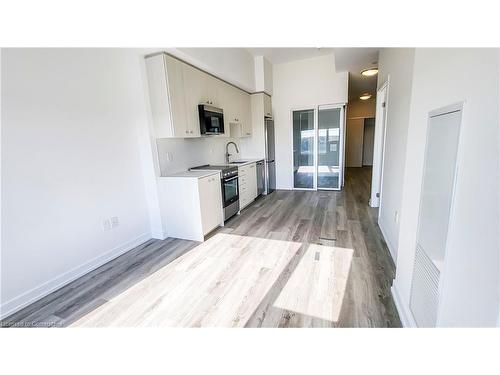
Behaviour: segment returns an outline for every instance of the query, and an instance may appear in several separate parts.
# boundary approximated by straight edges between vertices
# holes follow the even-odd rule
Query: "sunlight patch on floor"
[[[352,249],[310,244],[301,260],[275,302],[275,307],[334,322],[338,322],[344,296],[353,255]]]
[[[209,239],[120,294],[75,322],[72,326],[167,326],[174,327],[211,326],[221,327],[244,326],[300,247],[302,243],[222,233],[218,233]]]

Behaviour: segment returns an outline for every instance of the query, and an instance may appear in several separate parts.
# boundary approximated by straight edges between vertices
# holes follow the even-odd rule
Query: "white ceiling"
[[[368,92],[375,96],[377,81],[377,76],[369,77],[365,77],[360,74],[361,70],[378,65],[378,48],[247,48],[247,51],[254,56],[265,56],[272,64],[276,64],[316,57],[333,53],[335,54],[335,63],[337,72],[349,71],[349,99],[357,98],[361,93]]]
[[[267,60],[273,64],[278,64],[292,61],[299,60],[316,57],[333,53],[334,49],[332,48],[281,48],[247,48],[247,51],[254,56],[265,56]]]
[[[375,48],[334,48],[336,68],[337,72],[344,71],[349,71],[349,99],[351,100],[359,97],[362,93],[367,92],[371,93],[375,98],[377,83],[377,75],[370,77],[361,76],[360,72],[365,69],[378,66],[378,55],[379,49]]]

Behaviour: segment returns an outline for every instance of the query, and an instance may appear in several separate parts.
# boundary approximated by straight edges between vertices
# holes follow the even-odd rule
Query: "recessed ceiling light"
[[[369,93],[365,93],[363,94],[358,98],[361,100],[366,100],[370,99],[372,95]]]
[[[378,68],[368,68],[370,69],[366,69],[362,71],[361,70],[361,74],[365,76],[373,76],[377,74],[378,72]]]

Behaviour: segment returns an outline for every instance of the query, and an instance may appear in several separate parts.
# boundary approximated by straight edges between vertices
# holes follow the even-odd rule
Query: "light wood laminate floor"
[[[371,170],[367,168],[347,169],[344,191],[277,191],[266,197],[260,198],[215,232],[203,243],[175,239],[151,240],[5,319],[3,326],[57,326],[99,327],[118,326],[223,327],[401,327],[400,321],[390,293],[390,288],[394,274],[394,266],[376,221],[378,211],[368,206]]]

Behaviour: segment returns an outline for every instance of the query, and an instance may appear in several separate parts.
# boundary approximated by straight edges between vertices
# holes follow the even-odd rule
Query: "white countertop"
[[[161,176],[160,178],[165,177],[172,177],[193,178],[201,178],[212,175],[219,175],[220,177],[220,171],[216,170],[195,170],[193,171],[188,171],[178,172],[173,174],[169,174],[165,176]]]
[[[243,161],[246,161],[243,163],[238,163],[230,162],[229,164],[233,166],[243,166],[260,161],[262,161],[265,159],[263,158],[257,158],[253,159],[249,158],[244,158]]]

